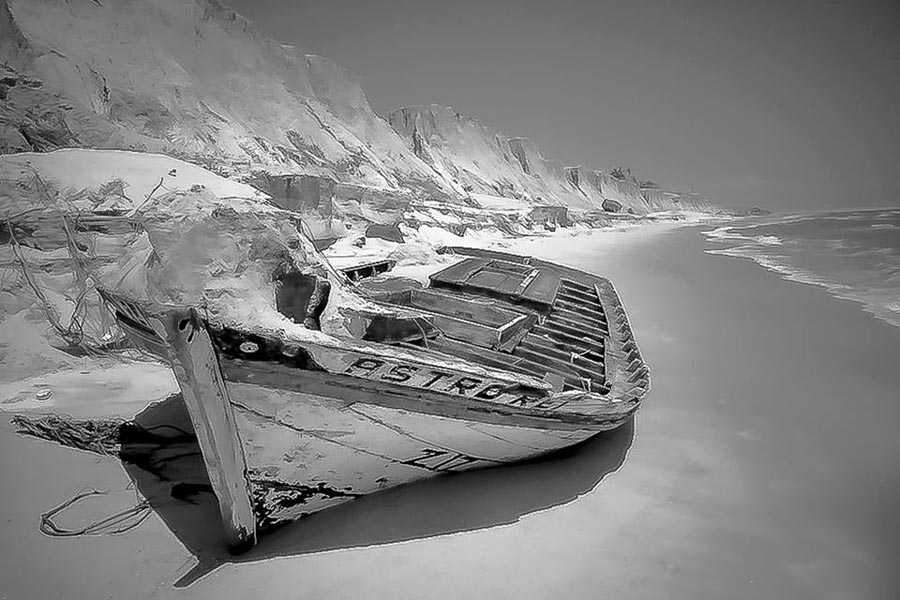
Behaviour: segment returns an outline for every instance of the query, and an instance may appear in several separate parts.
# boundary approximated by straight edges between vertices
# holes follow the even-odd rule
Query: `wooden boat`
[[[403,320],[372,318],[361,339],[340,338],[315,331],[304,337],[266,337],[248,328],[240,330],[206,322],[196,308],[153,305],[103,291],[123,330],[137,343],[171,362],[193,422],[233,552],[253,546],[260,531],[372,492],[437,474],[508,463],[571,445],[628,421],[649,390],[649,376],[617,293],[607,279],[553,263],[517,255],[462,248],[450,248],[462,260],[431,275],[429,286],[368,293],[373,300],[415,316]],[[314,292],[302,302],[306,314],[314,313],[328,297]]]

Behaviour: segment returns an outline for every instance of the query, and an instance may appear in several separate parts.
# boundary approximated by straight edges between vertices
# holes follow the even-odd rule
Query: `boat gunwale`
[[[548,382],[530,375],[423,348],[419,349],[347,338],[352,344],[341,343],[345,338],[321,332],[316,332],[333,344],[293,337],[276,338],[269,333],[249,331],[207,322],[207,327],[213,330],[226,329],[236,333],[301,346],[308,352],[310,346],[380,358],[386,346],[391,348],[390,358],[435,367],[439,364],[448,370],[460,371],[466,368],[476,367],[470,374],[493,378],[543,391],[547,396],[534,402],[560,405],[555,409],[541,409],[498,402],[482,401],[459,394],[455,395],[426,389],[387,384],[373,386],[379,395],[388,390],[405,390],[396,394],[420,399],[424,396],[459,405],[462,399],[469,410],[496,414],[506,419],[536,419],[545,424],[578,423],[587,428],[604,424],[607,430],[610,418],[618,420],[632,414],[650,391],[649,369],[643,361],[622,303],[612,283],[606,278],[562,265],[529,257],[496,253],[499,260],[508,260],[507,256],[518,259],[513,261],[553,269],[561,276],[587,285],[587,281],[591,282],[606,313],[609,324],[609,344],[604,349],[604,364],[609,392],[602,394],[579,390],[553,391]],[[327,373],[332,376],[335,384],[368,381],[364,378],[326,371],[315,371],[266,360],[257,360],[228,356],[216,347],[217,354],[226,371],[235,372],[229,365],[243,365],[245,371],[280,371],[282,380],[315,378],[314,373]],[[137,305],[154,316],[184,308],[171,305],[135,300],[123,294],[103,292],[108,295]],[[560,402],[567,404],[585,400],[598,402],[593,406],[585,406],[577,411],[563,411]],[[460,255],[469,252],[496,252],[465,248],[454,248]],[[246,368],[251,363],[266,365],[265,369]],[[270,385],[265,386],[290,390],[297,386]],[[458,363],[449,367],[444,363],[448,358]],[[623,346],[632,341],[632,349],[626,352]],[[415,405],[408,405],[404,410],[415,410]],[[433,363],[422,358],[435,359]]]
[[[628,418],[638,406],[632,403],[607,401],[599,394],[569,390],[535,401],[535,404],[548,403],[562,406],[587,398],[601,400],[599,407],[613,409],[606,412],[568,412],[553,408],[546,409],[480,400],[472,397],[410,387],[404,387],[327,371],[306,371],[299,376],[295,369],[267,364],[263,369],[259,363],[237,359],[226,360],[221,363],[225,380],[232,383],[250,384],[270,389],[329,397],[355,404],[359,403],[461,420],[527,428],[557,430],[606,430]],[[340,389],[342,393],[329,395],[328,388]]]
[[[282,331],[280,338],[273,332],[234,327],[204,319],[207,327],[214,331],[223,330],[250,337],[255,337],[269,341],[279,341],[286,345],[294,345],[302,347],[313,346],[335,351],[352,352],[376,358],[385,356],[384,349],[390,348],[389,356],[393,359],[420,363],[422,355],[402,346],[336,335],[322,331],[306,329],[321,339],[304,338]],[[458,364],[448,365],[425,363],[430,367],[460,370],[473,370],[472,374],[501,380],[511,384],[526,385],[535,389],[552,393],[552,385],[536,377],[487,366],[471,361],[448,355],[441,355],[442,359],[450,358]],[[187,306],[139,300],[122,293],[99,290],[109,304],[110,298],[136,305],[154,319],[175,311],[184,310]]]

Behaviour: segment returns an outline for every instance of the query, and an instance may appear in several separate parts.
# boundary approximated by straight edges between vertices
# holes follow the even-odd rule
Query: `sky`
[[[697,191],[723,204],[806,210],[900,205],[900,4],[897,0],[832,2],[828,0],[767,1],[547,0],[332,0],[325,2],[286,0],[224,0],[253,23],[262,34],[331,59],[360,76],[371,105],[380,115],[402,106],[433,103],[447,105],[509,135],[530,137],[547,157],[590,168],[631,167],[640,179],[650,178],[668,188]]]

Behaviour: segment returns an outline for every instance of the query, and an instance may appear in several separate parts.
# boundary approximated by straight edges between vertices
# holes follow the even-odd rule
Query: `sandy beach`
[[[0,405],[0,467],[3,480],[0,527],[5,550],[0,572],[2,598],[545,598],[893,598],[900,555],[898,414],[900,330],[813,286],[785,281],[745,260],[705,254],[702,226],[680,227],[662,223],[618,231],[518,240],[503,249],[540,256],[610,277],[623,299],[653,378],[653,389],[632,426],[604,434],[568,453],[543,461],[446,477],[360,499],[293,524],[270,535],[248,554],[236,559],[221,555],[214,505],[200,496],[157,505],[140,527],[121,535],[63,539],[46,537],[38,531],[39,515],[86,487],[111,491],[63,519],[69,526],[135,505],[135,488],[145,491],[135,465],[17,435],[9,421],[14,405]],[[175,383],[154,366],[113,366],[115,384],[102,395],[72,383],[79,370],[56,376],[56,387],[84,393],[54,392],[53,410],[92,416],[113,405],[117,414],[167,397]],[[4,399],[21,392],[24,382],[2,385]]]

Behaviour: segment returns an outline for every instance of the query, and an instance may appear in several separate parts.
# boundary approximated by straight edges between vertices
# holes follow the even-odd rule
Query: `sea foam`
[[[792,215],[780,220],[768,219],[764,222],[735,223],[704,232],[710,245],[705,251],[710,254],[747,259],[789,281],[822,287],[834,296],[860,303],[865,311],[896,326],[900,326],[900,246],[900,237],[888,232],[900,228],[900,210],[857,211],[816,215]]]

